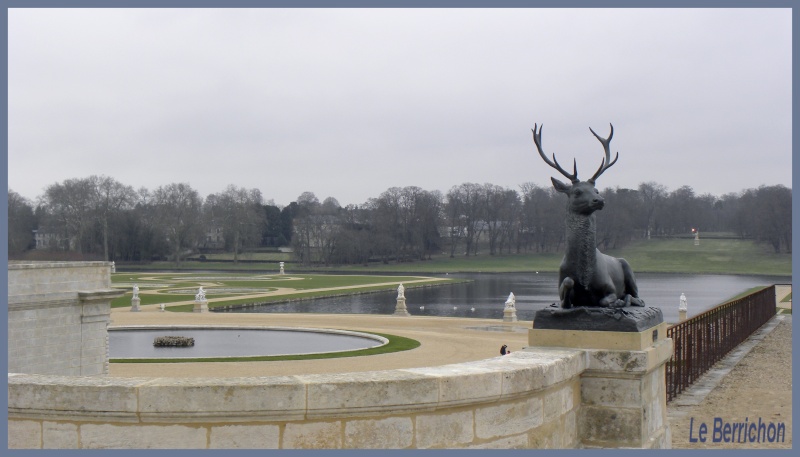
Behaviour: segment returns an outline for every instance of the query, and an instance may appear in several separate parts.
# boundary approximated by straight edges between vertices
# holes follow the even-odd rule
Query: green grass
[[[671,273],[675,272],[698,273],[792,275],[791,254],[774,254],[766,247],[747,240],[723,239],[702,239],[697,247],[689,240],[640,240],[621,250],[607,252],[611,255],[624,257],[631,265],[635,271]]]
[[[782,304],[784,302],[791,302],[792,300],[792,295],[791,291],[788,295],[781,300]]]
[[[635,272],[668,273],[792,275],[791,254],[774,254],[764,246],[748,240],[724,239],[701,239],[700,246],[695,246],[692,239],[660,239],[656,240],[640,240],[631,243],[623,249],[605,250],[606,254],[626,259]],[[435,257],[429,261],[409,263],[372,264],[368,267],[359,266],[341,267],[336,270],[356,272],[362,271],[419,273],[472,272],[527,272],[532,271],[557,272],[564,252],[539,254],[458,256],[452,259],[444,255]]]
[[[380,333],[370,332],[372,334],[384,337],[390,341],[387,344],[382,346],[366,349],[320,354],[291,355],[271,356],[239,357],[223,357],[180,359],[182,358],[158,359],[110,359],[109,362],[114,363],[185,363],[208,362],[248,362],[326,359],[384,354],[409,350],[419,347],[421,343],[416,340],[400,336]]]
[[[229,298],[219,302],[209,302],[209,308],[243,304],[283,302],[293,300],[380,291],[396,290],[398,283],[405,283],[406,287],[411,288],[423,286],[449,284],[465,281],[461,280],[441,278],[419,285],[409,282],[421,278],[408,276],[323,275],[273,275],[267,276],[249,273],[137,273],[126,272],[112,274],[112,286],[126,289],[126,294],[111,301],[111,308],[126,307],[131,306],[132,284],[137,284],[140,289],[140,305],[168,304],[183,301],[194,301],[194,294],[179,294],[167,293],[171,290],[189,290],[196,291],[202,283],[207,291],[207,298]],[[289,288],[300,292],[294,292],[273,296],[250,298],[239,298],[242,294],[251,295],[275,290],[277,288]],[[217,288],[236,288],[259,289],[240,294],[213,292]],[[193,304],[172,305],[165,309],[175,312],[192,312]],[[322,290],[336,287],[349,287],[342,290]],[[163,293],[149,294],[148,291],[163,291]]]

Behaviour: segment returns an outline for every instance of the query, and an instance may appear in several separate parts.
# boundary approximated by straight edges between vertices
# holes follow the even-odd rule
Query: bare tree
[[[447,195],[448,203],[447,218],[450,223],[454,224],[451,228],[451,237],[454,230],[465,243],[465,255],[476,255],[480,236],[484,229],[485,221],[486,199],[483,186],[473,183],[464,183],[451,189]]]
[[[791,190],[781,185],[775,186],[762,186],[756,189],[749,189],[743,192],[741,199],[741,205],[739,209],[743,223],[743,229],[746,235],[771,246],[775,253],[780,253],[782,249],[786,252],[792,253],[791,232],[792,225],[791,216]]]
[[[463,200],[460,188],[455,186],[446,194],[446,201],[444,210],[447,227],[447,234],[450,246],[450,258],[454,258],[458,246],[460,242],[464,237],[466,233],[466,229],[463,216]]]
[[[305,192],[297,199],[297,207],[293,222],[293,231],[292,244],[295,249],[295,255],[302,263],[307,265],[313,262],[322,262],[328,265],[334,254],[341,226],[339,215],[341,209],[335,199],[331,198],[326,199],[324,205],[320,203],[314,194],[310,192]]]
[[[32,203],[22,196],[9,188],[8,193],[8,254],[14,254],[22,252],[30,248],[34,242],[33,233],[37,226]]]
[[[240,253],[243,248],[253,245],[260,241],[262,228],[265,221],[262,206],[263,198],[259,189],[250,189],[229,185],[221,194],[207,196],[206,205],[215,217],[215,223],[221,225],[225,237],[230,240],[230,245],[234,254],[234,263],[238,263]]]
[[[132,208],[137,194],[131,186],[124,185],[112,178],[105,176],[90,176],[88,179],[91,183],[93,187],[93,203],[97,217],[102,225],[104,259],[110,262],[109,249],[109,223],[112,218],[118,216],[124,210]]]
[[[160,225],[165,232],[168,242],[171,246],[176,266],[180,266],[181,256],[184,249],[192,249],[202,228],[201,224],[202,208],[202,199],[197,192],[187,183],[173,183],[156,189],[153,194],[154,207]]]
[[[651,233],[655,232],[657,228],[656,221],[657,212],[667,197],[667,191],[666,186],[651,181],[642,183],[638,187],[639,195],[642,200],[644,209],[642,213],[645,219],[645,227],[644,238],[650,238]]]
[[[94,221],[95,185],[90,179],[68,179],[60,183],[53,184],[47,187],[42,198],[42,204],[45,208],[48,216],[48,229],[64,239],[66,248],[73,248],[80,253],[84,253],[87,242],[91,242],[89,229]]]
[[[521,243],[525,250],[532,249],[538,252],[547,252],[557,250],[563,241],[564,233],[564,219],[558,216],[563,210],[563,203],[553,188],[546,189],[533,183],[526,183],[521,186],[523,196],[520,220],[520,233]]]
[[[519,197],[515,191],[503,188],[499,186],[487,183],[483,185],[483,190],[485,214],[485,224],[487,232],[489,244],[489,251],[490,255],[494,255],[502,250],[503,239],[501,236],[509,237],[509,229],[514,223],[515,210],[519,201]]]

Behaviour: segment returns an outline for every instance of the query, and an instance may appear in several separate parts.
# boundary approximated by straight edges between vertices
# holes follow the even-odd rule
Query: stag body
[[[643,306],[643,302],[638,298],[638,290],[631,268],[625,260],[603,254],[596,247],[596,222],[595,211],[603,209],[604,201],[595,186],[595,180],[616,162],[618,156],[611,162],[609,144],[613,134],[613,125],[608,139],[600,138],[594,131],[589,129],[604,146],[605,157],[596,173],[588,181],[580,181],[577,176],[577,167],[575,161],[572,174],[565,171],[558,163],[554,154],[552,162],[544,153],[541,146],[541,128],[537,131],[536,125],[533,131],[533,137],[539,153],[546,163],[571,180],[570,185],[551,177],[555,190],[568,196],[566,227],[566,251],[559,270],[559,295],[562,309],[579,306],[621,307],[631,305]]]

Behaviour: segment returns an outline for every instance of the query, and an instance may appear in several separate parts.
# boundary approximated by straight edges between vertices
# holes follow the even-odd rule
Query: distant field
[[[699,246],[694,246],[692,239],[670,239],[666,240],[643,240],[631,243],[623,249],[605,251],[606,254],[626,258],[635,272],[676,273],[760,274],[767,275],[791,275],[791,254],[773,254],[766,248],[751,241],[728,239],[702,239]],[[413,273],[480,272],[557,271],[564,253],[549,253],[493,256],[485,255],[467,257],[461,256],[451,259],[446,256],[435,257],[430,261],[384,265],[372,263],[369,267],[357,266],[342,269],[347,271],[404,272]]]
[[[700,246],[694,246],[692,239],[664,239],[642,240],[631,243],[623,249],[605,251],[610,255],[626,258],[636,272],[671,273],[675,272],[690,273],[792,275],[791,254],[775,254],[767,247],[748,240],[717,238],[701,239]],[[408,273],[415,274],[470,272],[523,272],[534,271],[553,272],[558,270],[563,253],[497,255],[492,256],[480,251],[478,256],[457,256],[451,259],[446,255],[433,256],[433,260],[385,264],[374,262],[368,265],[327,267],[316,265],[307,268],[292,262],[286,257],[286,273],[296,272]],[[182,262],[180,270],[216,270],[277,272],[279,266],[273,261],[269,263],[250,263]],[[173,262],[155,262],[147,265],[123,265],[120,269],[131,270],[176,269]],[[253,259],[257,256],[289,256],[283,253],[252,253]]]

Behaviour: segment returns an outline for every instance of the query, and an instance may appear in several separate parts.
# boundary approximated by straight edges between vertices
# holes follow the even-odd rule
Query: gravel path
[[[791,315],[777,317],[779,321],[776,327],[757,344],[721,381],[699,404],[692,406],[675,406],[680,397],[668,405],[672,435],[672,447],[680,449],[779,449],[792,448],[792,322]],[[729,423],[756,422],[760,419],[765,423],[785,423],[785,442],[775,442],[712,442],[715,417]],[[699,429],[702,422],[708,426],[707,442],[690,442],[690,439],[699,439]],[[740,441],[748,441],[743,436]]]

